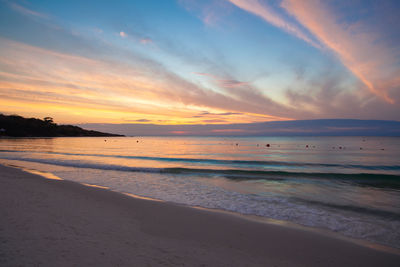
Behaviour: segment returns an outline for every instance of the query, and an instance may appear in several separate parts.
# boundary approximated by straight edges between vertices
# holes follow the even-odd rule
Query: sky
[[[58,123],[80,124],[91,123],[184,125],[189,124],[222,124],[255,123],[270,121],[338,118],[388,120],[400,120],[400,1],[379,0],[303,0],[157,0],[104,1],[0,0],[0,113],[42,118],[50,116]]]

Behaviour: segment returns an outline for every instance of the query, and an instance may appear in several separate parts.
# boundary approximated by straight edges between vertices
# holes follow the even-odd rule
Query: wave
[[[21,157],[16,157],[2,156],[1,159],[16,160],[55,165],[68,167],[118,171],[131,172],[158,173],[163,174],[186,175],[201,175],[209,177],[216,176],[234,180],[282,180],[295,179],[324,180],[347,183],[364,186],[395,189],[400,191],[400,175],[369,173],[358,173],[350,174],[346,173],[302,172],[275,171],[253,170],[231,169],[188,168],[182,167],[157,168],[153,167],[149,168],[145,167],[135,167],[111,164],[102,164],[86,162],[79,160],[66,160],[44,159]]]
[[[266,167],[270,166],[305,167],[326,167],[350,169],[373,170],[391,170],[393,171],[400,170],[400,165],[371,165],[349,164],[314,163],[295,162],[275,161],[246,160],[235,160],[215,159],[193,158],[160,157],[141,156],[119,155],[94,154],[78,153],[55,152],[51,151],[29,151],[7,150],[0,150],[0,152],[15,153],[25,153],[48,154],[72,156],[87,156],[91,157],[114,158],[134,159],[170,162],[196,163],[205,164],[224,165],[247,166],[262,166]]]
[[[332,203],[327,203],[325,202],[306,199],[298,198],[292,198],[295,202],[304,203],[309,205],[320,206],[341,210],[354,212],[362,214],[371,215],[375,216],[394,221],[400,221],[400,214],[395,212],[367,207],[363,207],[351,205],[344,205]]]

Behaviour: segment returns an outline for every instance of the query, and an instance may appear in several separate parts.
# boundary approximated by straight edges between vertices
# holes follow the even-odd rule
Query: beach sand
[[[0,266],[400,266],[400,255],[373,249],[340,239],[310,231],[277,225],[248,220],[228,214],[198,209],[162,202],[134,198],[104,189],[91,187],[63,180],[51,180],[13,168],[0,166]]]

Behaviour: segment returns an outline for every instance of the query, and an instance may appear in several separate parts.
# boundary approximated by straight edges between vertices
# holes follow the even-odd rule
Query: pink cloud
[[[355,23],[351,25],[340,23],[340,17],[331,10],[324,1],[316,0],[303,1],[295,0],[282,0],[280,12],[276,9],[258,0],[227,0],[240,8],[260,17],[270,24],[282,29],[291,34],[320,49],[327,49],[333,52],[335,56],[339,58],[343,65],[367,87],[371,93],[383,99],[387,102],[393,104],[395,100],[389,96],[389,92],[393,92],[400,87],[400,82],[399,80],[400,72],[396,66],[396,61],[398,58],[396,50],[384,44],[378,31],[367,27],[361,22]],[[295,18],[301,27],[290,21],[288,16],[284,16],[285,11],[290,15]]]
[[[391,88],[383,86],[388,83],[398,87],[400,84],[396,78],[400,74],[396,71],[391,73],[390,66],[394,64],[395,58],[391,52],[391,49],[380,42],[379,33],[369,31],[367,32],[362,30],[362,23],[351,25],[345,25],[339,22],[337,15],[330,11],[328,7],[318,0],[308,1],[283,0],[282,6],[316,37],[323,45],[335,53],[335,54],[348,69],[374,94],[382,98],[389,103],[394,103],[393,99],[389,97],[388,92]]]
[[[218,25],[218,23],[222,22],[222,18],[230,13],[231,9],[229,4],[224,1],[216,0],[208,1],[186,0],[177,0],[181,5],[189,11],[195,13],[203,22],[207,26],[211,26],[213,27]]]
[[[267,22],[277,27],[282,29],[291,34],[305,41],[315,47],[320,48],[319,44],[313,41],[307,33],[296,25],[290,22],[284,17],[270,7],[264,4],[257,0],[228,0],[233,4],[242,9],[247,11],[260,17]]]
[[[149,38],[142,38],[141,40],[140,38],[140,43],[146,45],[146,44],[150,44],[154,42]]]

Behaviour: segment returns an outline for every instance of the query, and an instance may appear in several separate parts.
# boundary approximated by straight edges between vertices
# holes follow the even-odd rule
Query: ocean
[[[33,172],[51,175],[64,179],[90,185],[105,187],[118,192],[192,206],[226,211],[280,221],[335,233],[339,235],[400,249],[400,137],[157,137],[67,138],[32,138],[0,139],[0,163],[20,167]]]

